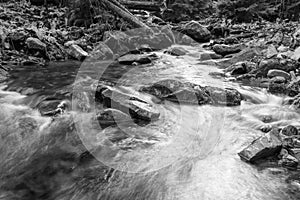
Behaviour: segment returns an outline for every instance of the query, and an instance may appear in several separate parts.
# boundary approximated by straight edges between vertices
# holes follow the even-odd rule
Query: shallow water
[[[219,71],[216,67],[197,64],[197,54],[201,51],[201,47],[183,47],[189,51],[188,55],[181,57],[175,57],[158,52],[160,59],[149,65],[137,66],[112,66],[106,69],[107,63],[88,64],[80,67],[78,63],[52,63],[44,68],[28,67],[19,67],[11,72],[12,76],[0,89],[0,131],[1,135],[0,148],[0,199],[66,199],[83,200],[106,199],[139,200],[146,199],[181,200],[216,199],[271,200],[298,199],[295,193],[290,192],[291,185],[285,181],[289,173],[285,171],[275,175],[269,169],[261,169],[241,161],[237,154],[254,139],[263,134],[259,129],[267,124],[262,121],[265,116],[271,118],[270,125],[283,126],[289,123],[300,127],[299,120],[300,114],[288,107],[282,105],[283,97],[274,96],[259,88],[254,88],[227,81],[223,78],[212,78],[208,73]],[[237,107],[227,107],[206,105],[202,106],[194,106],[167,102],[157,105],[161,114],[160,119],[145,126],[140,126],[134,123],[121,124],[117,127],[101,128],[95,119],[96,108],[93,101],[93,93],[99,78],[117,82],[125,92],[134,93],[140,86],[152,84],[163,79],[176,79],[204,85],[211,85],[221,87],[235,87],[248,99]],[[38,110],[44,102],[58,102],[62,100],[72,101],[73,107],[65,114],[54,119],[41,116]],[[79,101],[74,101],[74,95],[84,103],[78,106]],[[152,99],[148,95],[143,98]]]

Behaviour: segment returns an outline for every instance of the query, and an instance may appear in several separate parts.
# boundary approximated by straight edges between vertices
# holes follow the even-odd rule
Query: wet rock
[[[238,154],[241,158],[243,160],[254,163],[259,160],[270,156],[276,156],[280,151],[282,147],[282,144],[277,132],[273,130],[256,139],[248,146],[240,152]]]
[[[26,42],[28,49],[35,50],[45,51],[46,49],[46,44],[42,42],[38,39],[36,38],[30,37],[26,39]]]
[[[183,33],[189,36],[193,39],[198,42],[209,42],[209,41],[211,38],[211,34],[209,30],[205,27],[203,26],[199,23],[195,21],[191,21],[186,24],[182,26]]]
[[[226,71],[224,72],[230,72],[232,76],[233,75],[242,75],[247,73],[253,70],[254,68],[255,70],[256,64],[252,62],[244,61],[246,62],[239,62],[230,66],[224,70]]]
[[[225,56],[231,54],[238,53],[242,50],[242,46],[240,45],[227,45],[221,44],[217,44],[212,47],[213,51],[220,55]]]
[[[170,48],[165,52],[175,56],[182,56],[186,54],[187,52],[184,48],[180,47],[172,47]]]
[[[75,44],[74,44],[70,46],[67,51],[68,51],[68,53],[71,57],[76,59],[80,61],[81,61],[87,57],[88,55],[89,54],[85,51],[79,46]]]
[[[201,52],[200,55],[200,60],[202,61],[214,59],[221,59],[222,57],[221,55],[217,54],[214,52],[210,52],[206,51],[208,52]]]
[[[120,64],[130,65],[134,63],[143,64],[148,64],[152,62],[152,60],[156,59],[158,58],[156,54],[128,54],[123,56],[117,59]]]
[[[278,164],[284,167],[291,168],[295,168],[297,167],[299,162],[298,159],[291,155],[290,155],[286,149],[282,149],[279,155],[280,160],[279,160]]]
[[[287,80],[291,79],[290,78],[290,74],[282,70],[272,69],[273,70],[269,70],[267,75],[269,78],[278,77],[283,77]]]
[[[171,94],[181,89],[185,88],[187,84],[177,80],[168,79],[164,80],[157,82],[150,86],[141,87],[139,90],[139,91],[144,92],[150,94],[159,98],[162,98]]]
[[[160,115],[160,113],[155,106],[148,103],[134,96],[129,95],[115,89],[114,89],[109,88],[104,90],[101,94],[102,94],[103,103],[104,107],[117,109],[127,114],[136,119],[149,120],[149,121],[158,119]]]
[[[104,109],[104,110],[97,113],[97,119],[102,128],[107,128],[105,127],[116,125],[120,123],[127,123],[131,121],[131,117],[125,113],[122,112],[122,111],[110,108],[106,109]]]
[[[241,94],[236,90],[235,89],[227,88],[224,89],[215,87],[207,86],[204,89],[211,99],[213,103],[214,104],[218,105],[231,106],[239,106],[242,100],[243,99]]]
[[[200,89],[185,88],[176,91],[170,94],[163,97],[164,99],[181,104],[185,104],[200,105],[205,104],[211,101],[209,96],[202,90]]]

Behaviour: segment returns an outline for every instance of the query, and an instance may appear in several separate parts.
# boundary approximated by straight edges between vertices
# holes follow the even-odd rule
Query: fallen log
[[[161,11],[161,10],[160,6],[158,2],[139,1],[122,0],[120,2],[124,5],[129,9],[143,10],[150,11],[157,11],[157,12]]]
[[[103,3],[110,9],[121,17],[125,20],[131,24],[136,28],[142,28],[151,29],[146,24],[141,21],[131,13],[122,5],[117,1],[115,0],[99,0]]]

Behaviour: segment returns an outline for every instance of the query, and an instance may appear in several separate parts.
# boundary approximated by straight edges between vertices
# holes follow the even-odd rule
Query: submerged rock
[[[241,158],[242,159],[249,162],[255,162],[261,159],[271,156],[276,156],[280,151],[282,147],[282,145],[281,141],[277,132],[277,130],[273,130],[256,139],[248,146],[245,149],[238,153],[238,154]]]

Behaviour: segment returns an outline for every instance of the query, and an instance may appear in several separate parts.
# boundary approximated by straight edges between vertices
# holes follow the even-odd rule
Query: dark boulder
[[[299,160],[293,156],[288,153],[288,150],[284,149],[282,149],[279,155],[280,160],[279,160],[278,164],[284,167],[289,168],[296,168],[298,166]]]

